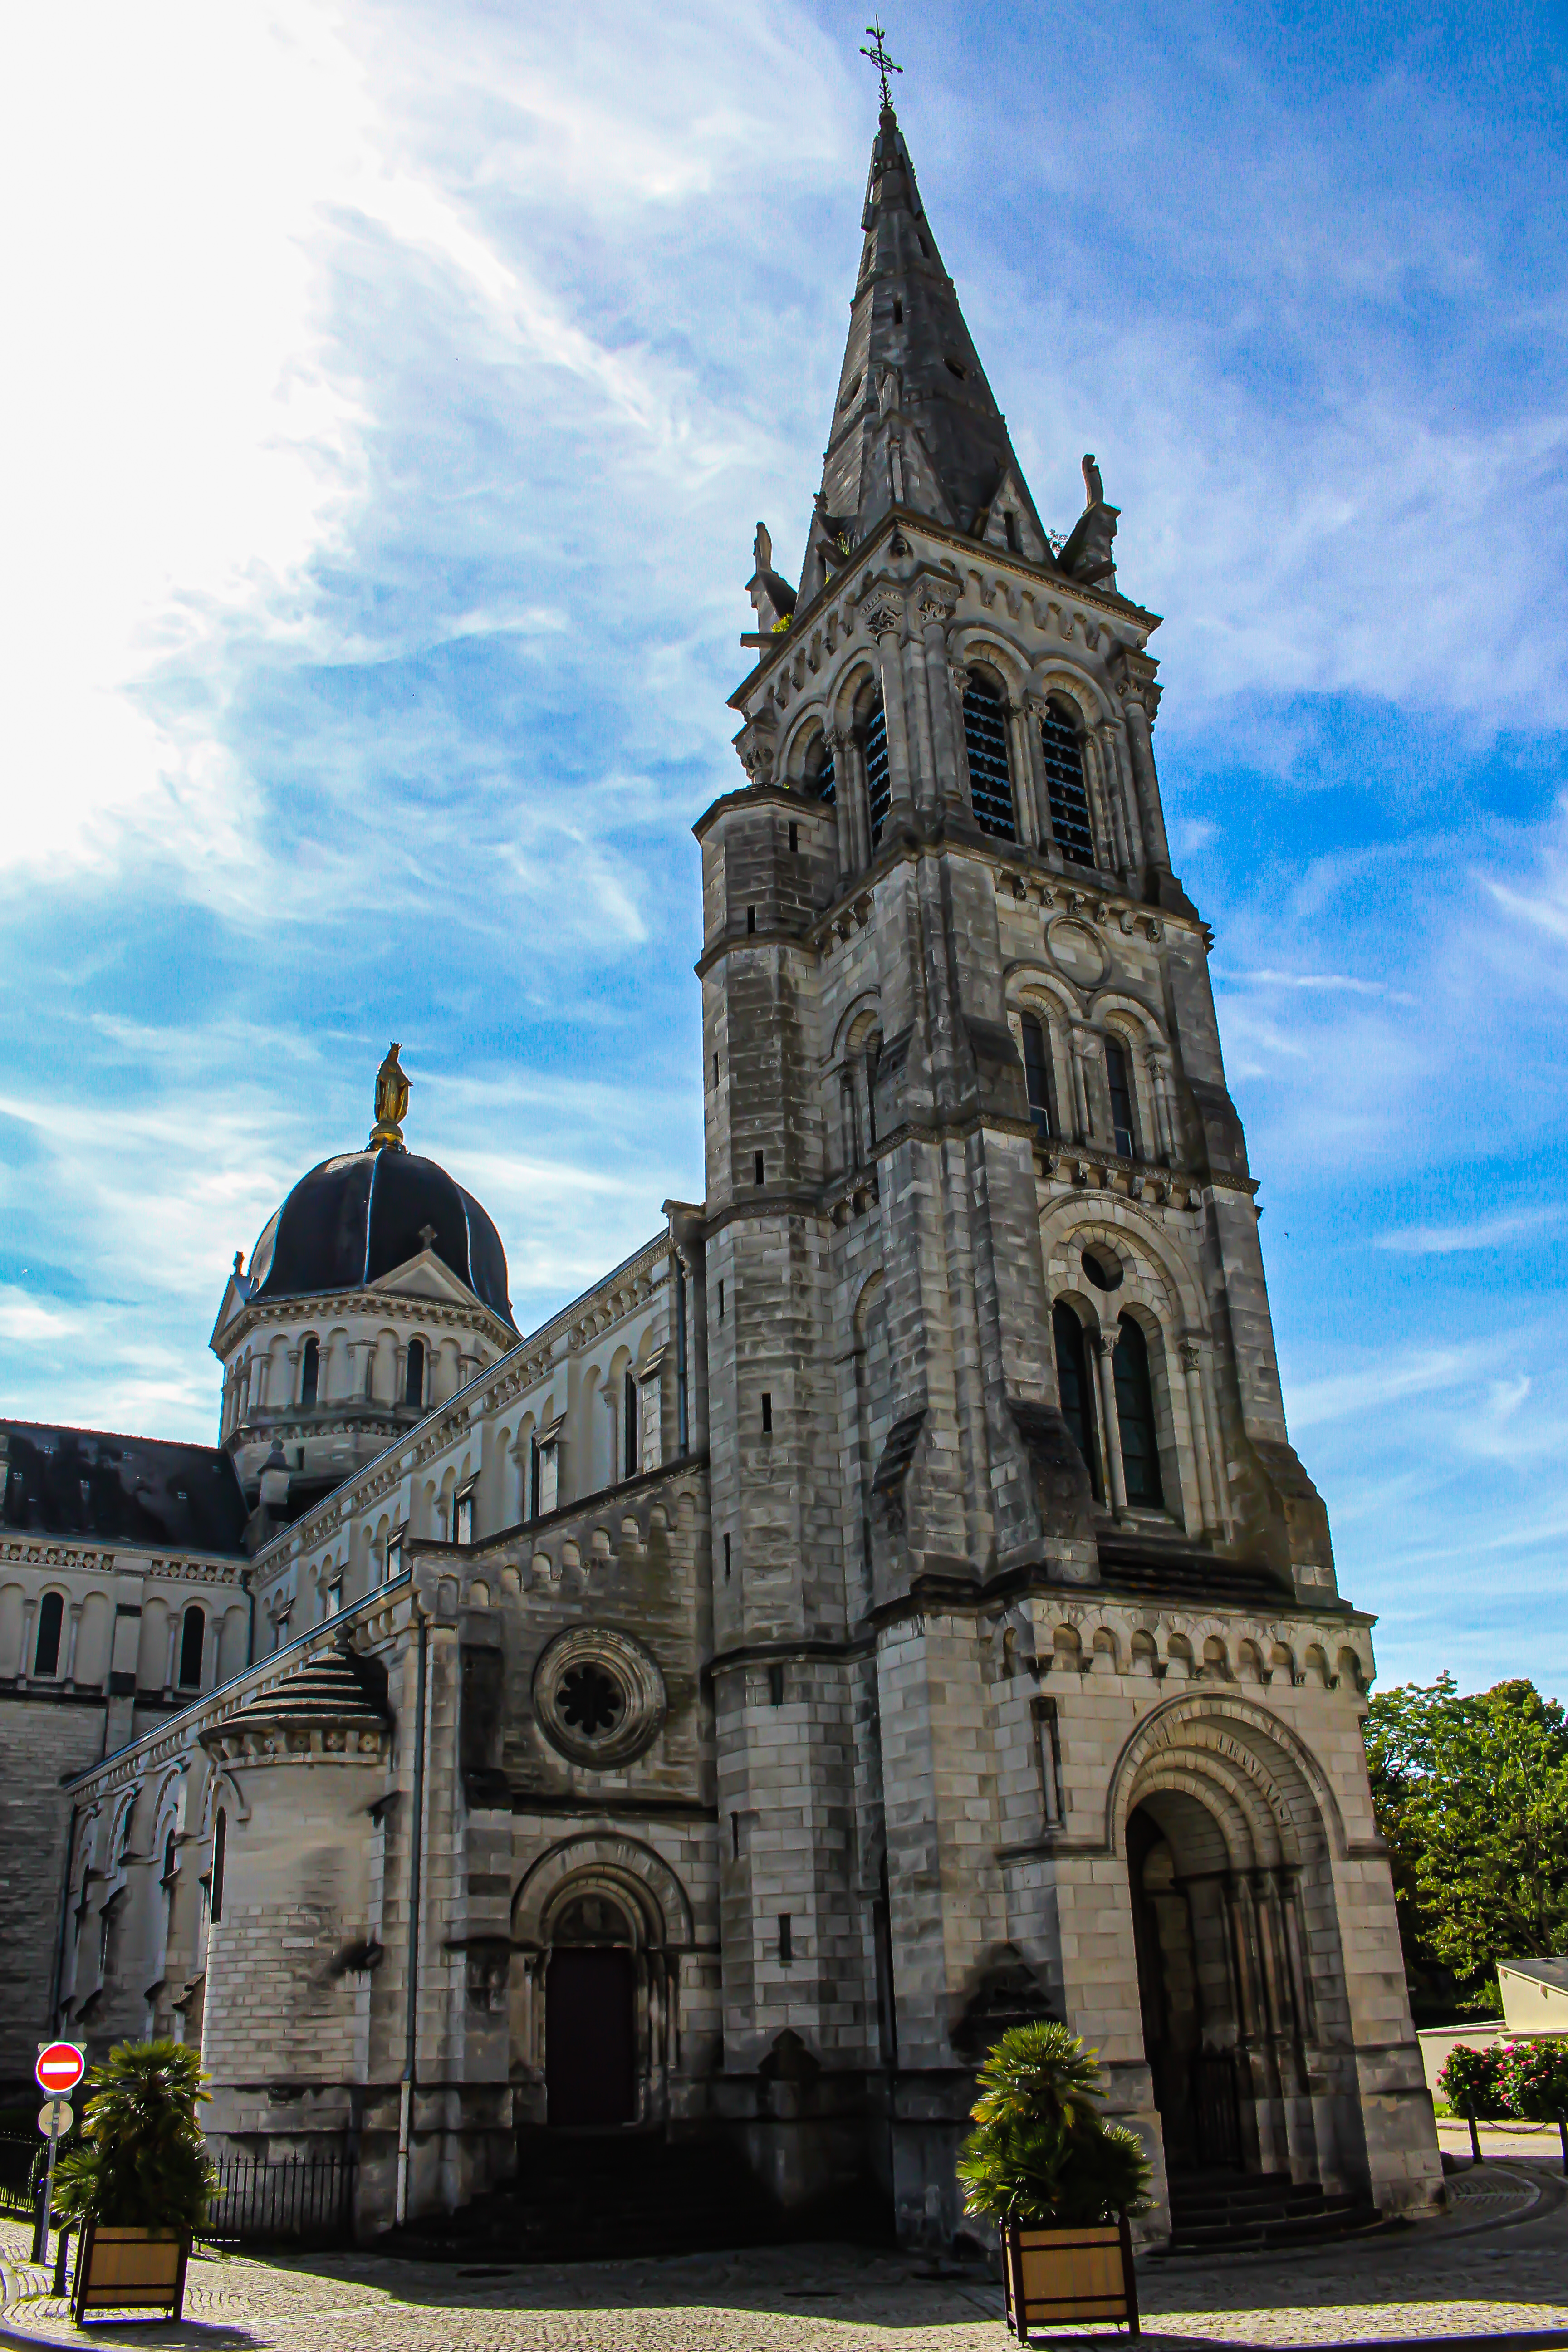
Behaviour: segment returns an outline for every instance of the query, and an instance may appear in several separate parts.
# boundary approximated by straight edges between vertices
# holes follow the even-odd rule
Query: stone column
[[[26,1681],[31,1677],[34,1660],[34,1622],[37,1605],[37,1596],[29,1596],[24,1600],[20,1646],[16,1667],[16,1677],[20,1681]]]
[[[842,732],[826,732],[826,748],[833,762],[835,793],[834,806],[838,877],[842,884],[856,868],[850,738]]]
[[[1151,716],[1142,700],[1129,692],[1125,704],[1127,731],[1142,824],[1143,848],[1150,864],[1169,872],[1169,852],[1162,815],[1152,746]]]
[[[915,793],[914,747],[906,703],[902,662],[900,656],[903,630],[902,601],[894,591],[873,596],[862,609],[862,619],[877,644],[888,744],[889,799],[889,824],[909,824],[913,818]]]
[[[1173,1165],[1176,1157],[1173,1112],[1170,1092],[1170,1064],[1163,1055],[1151,1054],[1148,1058],[1152,1097],[1155,1117],[1158,1155],[1164,1165]]]
[[[1020,844],[1036,846],[1042,837],[1037,800],[1035,776],[1028,748],[1029,715],[1025,705],[1009,703],[1007,716],[1009,766],[1013,786],[1016,830]]]
[[[171,1696],[174,1686],[178,1644],[181,1637],[184,1612],[183,1608],[171,1603],[171,1611],[165,1675],[163,1685],[163,1696]]]
[[[1085,1060],[1088,1033],[1076,1022],[1071,1028],[1069,1039],[1076,1129],[1075,1140],[1085,1145],[1092,1141],[1092,1124],[1089,1109]]]
[[[1101,1416],[1113,1516],[1119,1522],[1129,1517],[1114,1373],[1115,1335],[1102,1330],[1090,1335],[1096,1357],[1101,1403]]]
[[[1189,1335],[1180,1339],[1178,1352],[1184,1368],[1204,1533],[1219,1533],[1219,1522],[1209,1444],[1202,1372],[1200,1341]]]
[[[932,802],[963,812],[965,803],[960,752],[962,729],[954,702],[953,680],[948,658],[946,633],[952,608],[942,597],[928,589],[921,598],[918,616],[922,636],[923,677],[929,709],[934,771]]]

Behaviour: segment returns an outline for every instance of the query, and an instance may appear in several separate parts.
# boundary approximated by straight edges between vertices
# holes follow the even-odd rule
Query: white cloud
[[[1550,1206],[1518,1210],[1473,1223],[1436,1225],[1425,1224],[1390,1230],[1374,1236],[1377,1247],[1401,1255],[1417,1256],[1445,1256],[1475,1250],[1490,1250],[1562,1222],[1562,1212]]]

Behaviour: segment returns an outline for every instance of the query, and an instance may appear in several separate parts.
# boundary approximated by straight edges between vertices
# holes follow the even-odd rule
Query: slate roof
[[[218,1448],[76,1428],[0,1419],[0,1440],[5,1451],[3,1527],[53,1536],[243,1557],[247,1506],[229,1456]]]

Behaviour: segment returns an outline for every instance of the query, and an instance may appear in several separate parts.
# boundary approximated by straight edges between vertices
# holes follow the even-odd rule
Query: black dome
[[[300,1181],[258,1240],[248,1268],[253,1297],[277,1299],[366,1287],[414,1257],[426,1245],[421,1229],[433,1228],[432,1252],[488,1307],[513,1329],[504,1251],[498,1232],[483,1208],[437,1163],[397,1149],[342,1154],[321,1163]]]

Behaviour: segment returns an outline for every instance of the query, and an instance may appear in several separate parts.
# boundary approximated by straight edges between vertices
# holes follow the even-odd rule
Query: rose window
[[[626,1711],[625,1695],[617,1682],[596,1663],[586,1662],[571,1667],[562,1675],[556,1701],[562,1720],[582,1738],[595,1740],[612,1731]]]

